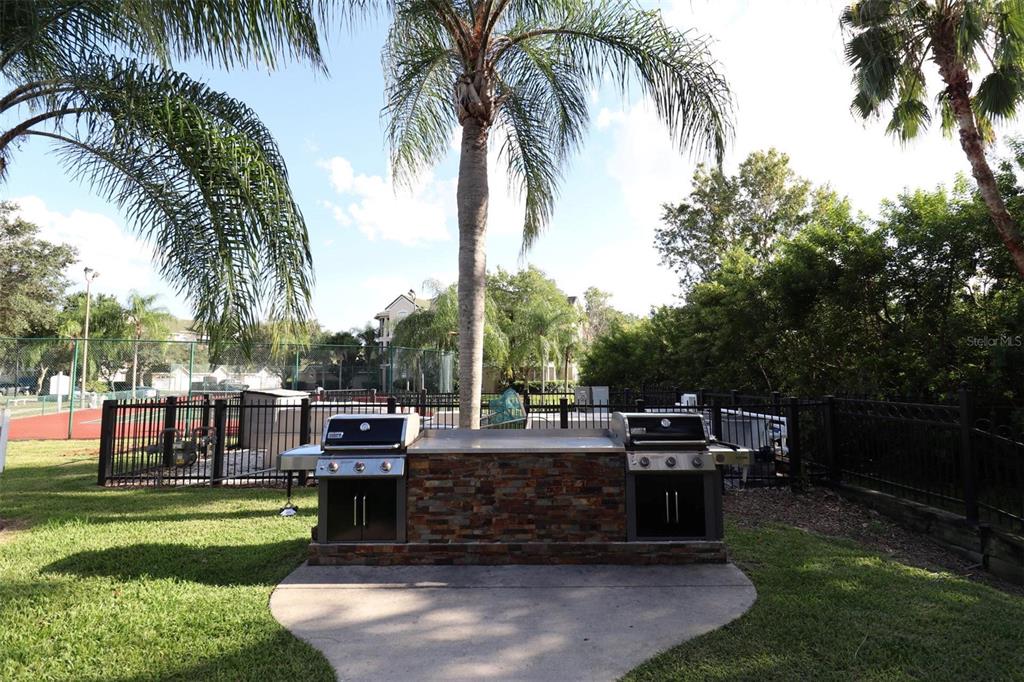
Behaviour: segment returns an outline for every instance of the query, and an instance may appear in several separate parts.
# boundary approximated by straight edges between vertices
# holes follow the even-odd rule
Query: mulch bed
[[[724,496],[725,511],[732,521],[745,528],[755,528],[764,524],[780,523],[825,536],[849,539],[901,563],[934,571],[946,571],[974,581],[981,582],[1006,592],[1024,596],[1024,588],[1002,580],[988,573],[981,567],[953,553],[930,538],[902,528],[874,510],[847,500],[827,489],[815,488],[808,492],[794,495],[788,488],[752,488],[731,491]]]

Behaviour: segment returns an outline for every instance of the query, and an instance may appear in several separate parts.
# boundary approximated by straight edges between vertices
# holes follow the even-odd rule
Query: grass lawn
[[[332,679],[331,669],[319,654],[289,635],[272,618],[266,605],[273,586],[302,560],[315,505],[311,489],[298,495],[303,514],[288,520],[275,515],[283,500],[283,491],[233,489],[103,490],[95,486],[94,443],[11,443],[7,470],[0,478],[0,519],[16,528],[0,532],[0,679],[230,679],[287,680]],[[1024,680],[1024,599],[946,574],[907,567],[846,541],[828,539],[781,525],[752,529],[729,524],[727,537],[734,557],[755,581],[760,597],[750,612],[735,623],[656,657],[628,675],[634,680],[833,679]]]
[[[16,528],[0,533],[0,680],[77,679],[132,680],[152,679],[329,680],[334,676],[325,658],[280,627],[269,613],[268,600],[274,585],[301,562],[315,514],[313,490],[300,492],[298,502],[303,513],[290,519],[275,515],[285,498],[282,490],[230,489],[104,490],[95,485],[96,442],[11,442],[7,469],[0,477],[0,518]]]

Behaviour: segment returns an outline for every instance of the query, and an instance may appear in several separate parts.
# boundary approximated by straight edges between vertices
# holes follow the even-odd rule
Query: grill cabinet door
[[[326,538],[322,538],[319,542],[338,542],[357,541],[362,539],[362,517],[360,505],[362,495],[363,481],[341,478],[337,479],[321,479],[321,485],[326,484],[327,503],[326,508]],[[322,506],[321,513],[325,512]]]
[[[653,538],[674,536],[674,500],[671,493],[674,476],[655,474],[644,474],[635,476],[636,531],[638,537]]]
[[[367,479],[362,481],[360,509],[361,518],[364,524],[362,531],[362,540],[383,541],[395,541],[397,537],[397,511],[398,507],[397,492],[397,480],[384,478],[382,479]]]
[[[705,503],[705,476],[697,474],[691,475],[678,475],[673,478],[669,497],[672,497],[674,524],[672,534],[678,537],[695,538],[703,538],[707,535]],[[678,516],[675,516],[675,499],[678,495]]]

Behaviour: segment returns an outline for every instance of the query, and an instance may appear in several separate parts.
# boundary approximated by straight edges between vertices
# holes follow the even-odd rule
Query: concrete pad
[[[272,594],[270,606],[275,619],[326,655],[341,680],[613,680],[654,655],[681,642],[724,625],[747,611],[756,599],[756,591],[745,575],[731,563],[681,566],[300,566]]]

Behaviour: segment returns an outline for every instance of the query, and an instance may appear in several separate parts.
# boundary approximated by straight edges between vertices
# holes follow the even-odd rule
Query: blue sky
[[[425,177],[413,193],[395,194],[388,179],[388,157],[379,113],[384,97],[379,55],[384,25],[333,35],[328,55],[329,79],[296,65],[268,74],[255,71],[222,72],[191,64],[183,69],[249,104],[275,134],[290,168],[293,191],[307,219],[314,254],[317,283],[313,302],[315,315],[325,327],[335,330],[362,325],[402,291],[421,288],[426,279],[454,282],[457,266],[455,211],[455,153]],[[713,51],[737,94],[737,135],[725,163],[730,171],[751,151],[774,146],[790,155],[796,172],[848,194],[856,207],[873,214],[880,199],[893,196],[904,187],[933,187],[968,169],[957,144],[932,131],[905,149],[885,136],[881,124],[864,125],[849,114],[849,72],[842,61],[842,40],[837,24],[841,2],[806,0],[747,2],[678,0],[659,3],[670,23],[708,33],[715,39]],[[675,152],[664,129],[636,94],[625,97],[604,89],[593,92],[593,126],[583,150],[568,167],[552,225],[524,262],[519,256],[519,206],[504,191],[504,174],[492,171],[488,267],[516,268],[529,261],[549,273],[569,295],[594,285],[612,292],[614,305],[637,314],[676,299],[675,278],[659,264],[651,242],[662,203],[686,196],[695,162]],[[43,225],[45,236],[77,245],[82,259],[68,273],[78,287],[85,264],[101,271],[95,289],[123,297],[131,288],[161,293],[163,304],[182,317],[190,310],[151,270],[148,247],[132,238],[119,211],[64,174],[42,140],[31,140],[17,153],[1,196],[19,201],[24,216]]]

